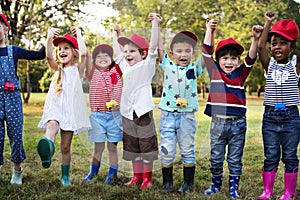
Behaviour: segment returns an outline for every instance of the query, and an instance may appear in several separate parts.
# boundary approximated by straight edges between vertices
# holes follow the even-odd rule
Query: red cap
[[[93,51],[92,56],[93,59],[95,59],[97,55],[100,51],[106,51],[112,58],[113,56],[113,48],[109,45],[105,44],[101,44],[97,46],[96,46]]]
[[[216,53],[222,48],[225,46],[232,46],[236,47],[240,55],[243,53],[244,49],[238,42],[231,38],[226,38],[228,39],[221,40],[218,44],[216,49]]]
[[[191,40],[192,42],[193,49],[196,45],[198,40],[198,37],[193,33],[189,31],[185,30],[184,30],[182,31],[181,31],[175,35],[172,39],[170,46],[171,50],[172,49],[174,44],[177,40],[182,38],[184,39]]]
[[[5,15],[1,13],[0,12],[0,17],[2,21],[7,25],[5,26],[9,26],[8,20],[7,19]]]
[[[145,38],[137,34],[134,34],[129,37],[130,38],[122,37],[118,38],[118,43],[123,46],[129,42],[133,43],[137,46],[146,51],[148,51],[149,47],[149,44]]]
[[[54,46],[58,46],[58,43],[65,41],[73,45],[74,48],[78,50],[79,49],[78,46],[77,39],[72,36],[68,34],[63,35],[62,37],[58,37],[53,40],[53,42]]]
[[[291,41],[297,40],[298,38],[299,32],[297,24],[292,20],[290,19],[283,19],[278,21],[273,25],[271,30],[270,33],[274,33],[278,34]]]

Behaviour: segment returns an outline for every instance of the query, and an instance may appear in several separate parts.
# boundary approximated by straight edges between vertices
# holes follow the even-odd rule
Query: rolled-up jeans
[[[196,163],[195,154],[194,144],[194,140],[196,129],[196,124],[195,117],[193,112],[185,112],[179,113],[162,110],[161,114],[160,123],[160,134],[161,138],[160,151],[160,156],[162,165],[168,166],[173,164],[176,154],[176,144],[178,143],[179,148],[182,161],[184,165],[193,165]]]
[[[299,163],[297,153],[297,149],[299,141],[300,133],[300,124],[299,111],[297,106],[286,107],[286,110],[279,111],[275,111],[273,107],[266,106],[263,116],[262,128],[262,132],[264,147],[264,154],[265,158],[264,163],[264,171],[270,172],[277,168],[279,164],[281,158],[283,163],[285,164],[285,171],[288,173],[292,173],[294,169],[298,167]]]
[[[245,135],[247,127],[246,120],[246,116],[227,118],[223,118],[215,116],[212,116],[210,131],[210,145],[211,149],[210,162],[210,169],[211,173],[215,176],[223,174],[223,165],[225,157],[226,149],[227,145],[227,161],[230,175],[242,175],[242,165],[243,167],[242,160],[243,152],[245,144]]]

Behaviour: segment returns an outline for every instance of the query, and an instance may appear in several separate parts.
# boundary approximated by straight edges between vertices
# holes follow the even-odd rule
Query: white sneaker
[[[18,171],[17,172],[14,168],[13,173],[10,183],[13,184],[21,185],[22,183],[22,170]]]

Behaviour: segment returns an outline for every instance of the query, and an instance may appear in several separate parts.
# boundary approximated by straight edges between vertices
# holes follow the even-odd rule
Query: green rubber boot
[[[65,164],[61,164],[61,169],[62,173],[61,178],[61,184],[65,187],[69,186],[71,185],[70,178],[70,164],[64,165]]]
[[[50,140],[45,137],[44,137],[40,139],[37,146],[38,153],[41,159],[43,168],[49,168],[51,165],[51,161],[52,157],[54,154],[55,150],[54,143]]]

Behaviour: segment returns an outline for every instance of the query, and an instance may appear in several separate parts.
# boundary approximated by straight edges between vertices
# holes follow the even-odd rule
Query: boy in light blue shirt
[[[160,65],[164,73],[164,80],[162,96],[158,107],[161,109],[160,128],[160,135],[161,139],[160,150],[160,154],[162,166],[163,182],[163,191],[169,192],[173,192],[173,164],[176,154],[176,143],[178,143],[184,168],[183,171],[184,180],[181,186],[178,190],[179,193],[185,193],[193,190],[195,167],[196,163],[194,145],[194,138],[196,131],[196,124],[194,112],[198,111],[198,102],[197,79],[205,70],[201,64],[201,59],[199,59],[195,62],[190,62],[195,54],[195,47],[198,40],[196,35],[189,31],[181,31],[174,36],[170,45],[170,55],[172,60],[163,48],[162,40],[160,38],[159,49],[159,57]]]

